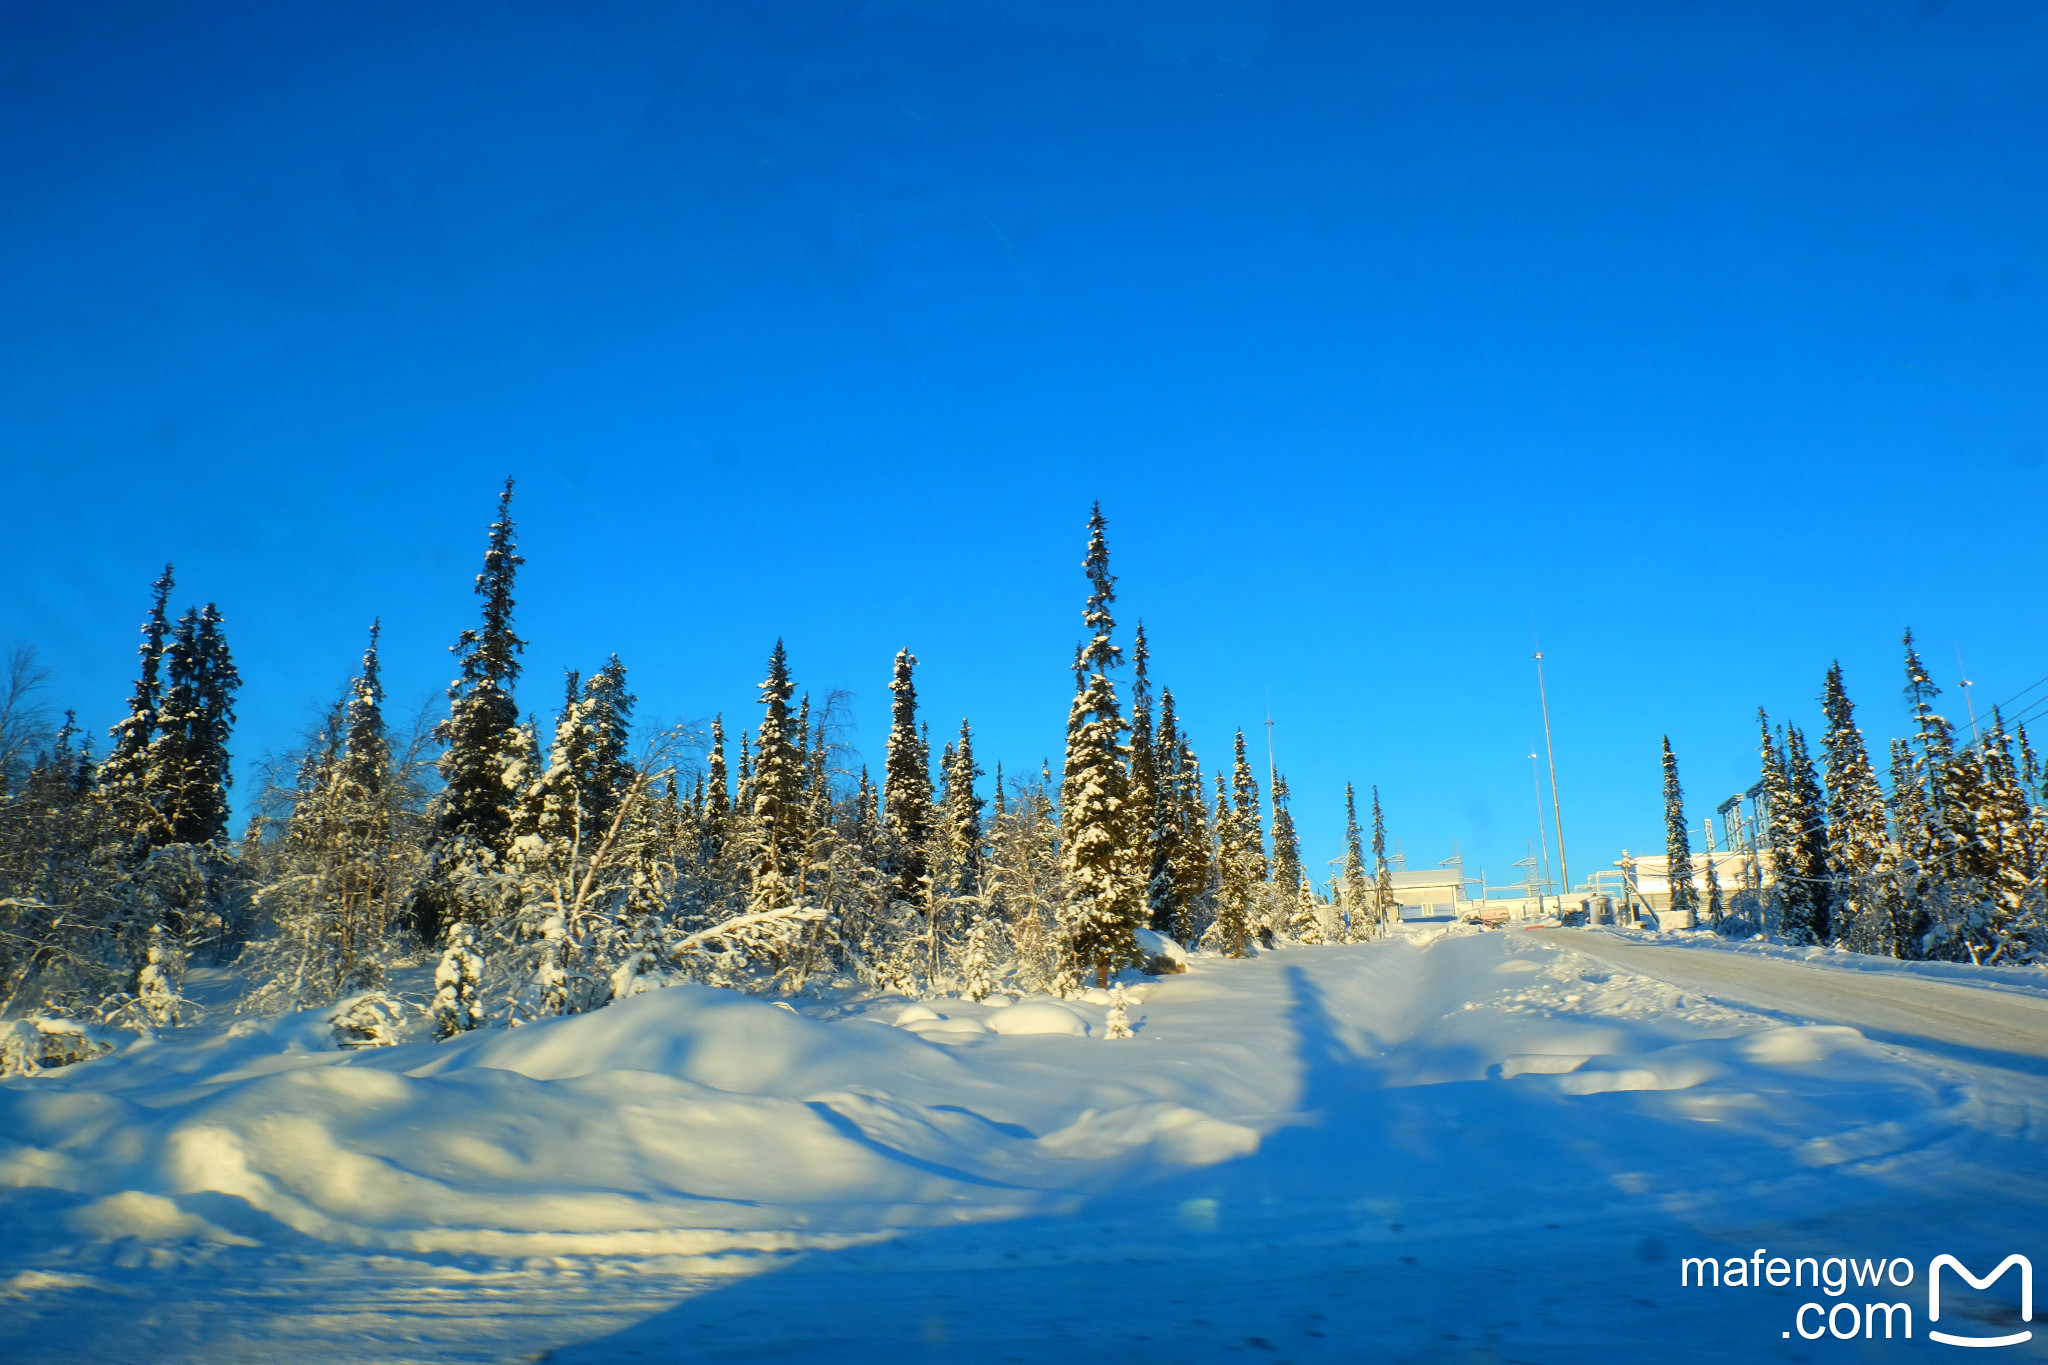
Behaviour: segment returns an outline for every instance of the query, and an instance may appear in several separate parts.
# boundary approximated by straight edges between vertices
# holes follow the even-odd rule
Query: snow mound
[[[1048,1000],[1032,1000],[1019,1003],[1001,1011],[989,1019],[988,1027],[1000,1034],[1012,1036],[1029,1035],[1060,1035],[1085,1036],[1089,1030],[1082,1018],[1066,1007]]]

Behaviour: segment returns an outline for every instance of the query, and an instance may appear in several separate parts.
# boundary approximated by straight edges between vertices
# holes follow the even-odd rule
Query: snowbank
[[[2038,1075],[2006,1076],[1873,1044],[1853,1028],[1787,1025],[1528,936],[1437,928],[1363,945],[1284,949],[1129,986],[1134,1037],[1106,1046],[1100,1000],[819,1002],[815,1016],[703,986],[671,986],[586,1015],[448,1041],[336,1050],[332,1012],[164,1031],[106,1057],[0,1083],[0,1354],[31,1360],[47,1340],[82,1358],[208,1359],[222,1321],[290,1320],[364,1337],[316,1342],[329,1360],[462,1354],[487,1323],[496,1357],[528,1356],[792,1254],[967,1234],[960,1227],[1090,1206],[1132,1210],[1112,1261],[1217,1255],[1243,1238],[1304,1249],[1298,1294],[1329,1310],[1327,1267],[1387,1254],[1388,1240],[1471,1235],[1530,1259],[1513,1276],[1556,1266],[1635,1266],[1641,1232],[1870,1206],[1870,1189],[1983,1190],[2036,1219],[2048,1107]],[[1012,1251],[1061,1265],[1074,1247],[1043,1251],[990,1241],[985,1268],[1013,1266]],[[150,1326],[96,1308],[115,1292],[151,1300]],[[723,1323],[732,1352],[779,1326],[771,1316]],[[274,1358],[314,1359],[306,1338],[251,1349]],[[14,1323],[61,1323],[63,1337],[31,1337]],[[1058,1279],[1048,1301],[1070,1302],[1080,1282]],[[1198,1284],[1246,1270],[1189,1269]]]

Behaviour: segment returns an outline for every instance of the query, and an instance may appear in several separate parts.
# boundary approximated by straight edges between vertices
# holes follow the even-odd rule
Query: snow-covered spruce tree
[[[169,834],[157,810],[162,785],[152,760],[151,748],[157,736],[163,689],[162,674],[164,655],[171,630],[166,604],[174,583],[173,568],[168,563],[152,587],[152,606],[143,626],[139,673],[126,716],[111,730],[112,748],[97,774],[97,787],[119,823],[135,831],[140,852],[168,840]]]
[[[887,855],[885,867],[892,879],[896,898],[907,902],[922,903],[925,897],[933,788],[928,748],[919,730],[914,675],[917,659],[905,648],[895,657],[892,681],[892,723],[887,742],[882,800]]]
[[[1376,873],[1372,914],[1380,932],[1384,932],[1392,924],[1396,907],[1396,897],[1386,850],[1385,822],[1376,784],[1372,789],[1372,851],[1375,859]]]
[[[445,1038],[481,1027],[486,1015],[482,992],[485,963],[477,948],[474,928],[466,922],[454,921],[447,927],[444,951],[435,973],[436,992],[432,1009],[438,1037]]]
[[[1217,948],[1232,957],[1243,958],[1257,935],[1258,867],[1251,847],[1255,837],[1246,833],[1242,814],[1231,806],[1229,790],[1223,773],[1216,773],[1216,811],[1213,826],[1214,831],[1216,882],[1216,917],[1207,934]]]
[[[342,977],[364,976],[362,964],[380,962],[392,907],[395,827],[406,804],[404,787],[413,774],[394,774],[392,747],[384,718],[379,645],[382,621],[373,621],[358,675],[349,686],[340,717],[340,743],[327,772],[326,817],[335,823],[329,837],[334,859],[325,873],[326,892],[334,898],[333,915]]]
[[[1786,725],[1786,767],[1794,804],[1794,818],[1798,832],[1796,869],[1808,888],[1807,915],[1802,940],[1823,945],[1833,938],[1831,894],[1833,879],[1827,860],[1828,833],[1825,820],[1824,795],[1803,733],[1798,727]]]
[[[984,803],[975,790],[976,779],[983,774],[974,760],[971,726],[964,717],[957,743],[949,747],[945,763],[945,796],[937,815],[932,858],[934,884],[950,899],[967,899],[979,895],[984,842],[981,817]]]
[[[342,719],[343,740],[337,779],[349,802],[353,841],[363,848],[379,848],[392,837],[392,812],[388,803],[392,761],[392,748],[383,714],[384,693],[379,652],[380,620],[373,621],[359,673],[350,685]]]
[[[1114,988],[1106,1017],[1104,1035],[1105,1040],[1120,1040],[1135,1036],[1129,1022],[1128,1012],[1129,1000],[1128,990],[1122,982],[1118,982]]]
[[[629,753],[629,738],[633,708],[637,699],[626,688],[626,670],[616,653],[611,655],[605,665],[585,685],[583,699],[586,705],[585,722],[590,732],[590,773],[579,792],[586,828],[599,829],[609,826],[636,775]]]
[[[707,835],[714,843],[724,838],[731,814],[732,802],[726,756],[726,739],[721,714],[714,716],[711,727],[711,745],[706,761],[704,807],[704,818]]]
[[[1919,957],[1921,940],[1927,930],[1932,884],[1922,857],[1932,840],[1927,830],[1927,801],[1910,741],[1894,738],[1889,745],[1890,794],[1887,799],[1891,835],[1879,865],[1877,882],[1878,916],[1876,939],[1869,951],[1901,959]]]
[[[1174,891],[1173,916],[1167,933],[1190,948],[1200,940],[1214,918],[1215,908],[1211,888],[1216,876],[1213,858],[1214,839],[1204,795],[1204,781],[1199,762],[1189,742],[1183,736],[1177,766],[1177,838],[1169,866]]]
[[[1953,785],[1946,771],[1954,753],[1954,732],[1948,721],[1933,710],[1932,702],[1940,693],[1915,648],[1910,628],[1904,634],[1906,694],[1917,728],[1913,740],[1915,784],[1921,791],[1917,842],[1906,850],[1929,883],[1930,894],[1939,894],[1944,884],[1953,878],[1954,841],[1945,798]]]
[[[513,631],[514,579],[520,564],[510,511],[514,481],[506,479],[475,590],[484,600],[481,626],[463,631],[453,649],[460,662],[459,675],[449,688],[450,713],[435,733],[445,747],[438,766],[443,783],[422,873],[411,898],[412,926],[423,942],[440,942],[444,925],[457,919],[475,922],[496,913],[494,885],[512,845],[515,794],[539,775],[525,771],[529,738],[522,734],[514,695],[524,643]]]
[[[868,862],[880,866],[884,859],[884,839],[882,819],[879,809],[879,795],[872,782],[868,769],[863,764],[854,799],[855,804],[849,836]]]
[[[628,755],[631,718],[636,698],[627,690],[624,664],[614,654],[606,666],[585,682],[575,670],[567,672],[564,707],[557,720],[547,762],[523,795],[518,827],[555,851],[554,856],[576,862],[611,826],[637,775]]]
[[[1142,619],[1136,627],[1132,652],[1133,673],[1128,764],[1129,809],[1126,814],[1130,864],[1139,881],[1144,902],[1140,921],[1149,925],[1154,917],[1151,902],[1151,885],[1162,860],[1159,847],[1162,776],[1162,762],[1155,731],[1149,669],[1150,652]]]
[[[1266,855],[1259,786],[1248,760],[1244,734],[1241,728],[1235,733],[1231,791],[1244,851],[1254,860],[1255,880],[1263,883],[1270,876],[1270,867]]]
[[[1662,741],[1663,792],[1665,811],[1667,870],[1670,912],[1679,924],[1691,924],[1698,913],[1698,898],[1693,875],[1689,833],[1676,760],[1667,734]]]
[[[1790,784],[1783,754],[1764,708],[1758,707],[1760,780],[1764,823],[1760,838],[1769,863],[1772,882],[1772,899],[1780,924],[1792,918],[1804,922],[1803,902],[1796,913],[1788,907],[1788,896],[1803,895],[1803,889],[1794,884],[1787,874],[1796,861],[1797,826],[1793,822]],[[1771,927],[1767,915],[1766,932]]]
[[[1712,857],[1710,855],[1706,861],[1705,875],[1705,913],[1708,926],[1718,931],[1727,915],[1718,877]]]
[[[962,955],[985,906],[982,890],[984,863],[981,800],[975,789],[975,779],[982,774],[974,762],[971,728],[964,718],[958,743],[944,746],[941,763],[943,783],[927,845],[924,973],[934,989],[958,988]]]
[[[1092,588],[1084,612],[1084,626],[1091,636],[1076,655],[1083,682],[1070,707],[1060,805],[1064,889],[1061,936],[1065,954],[1077,972],[1092,971],[1099,988],[1106,988],[1111,972],[1140,960],[1134,934],[1143,913],[1143,871],[1132,864],[1128,776],[1121,739],[1126,727],[1109,671],[1122,663],[1122,649],[1113,643],[1114,576],[1110,573],[1105,520],[1097,503],[1090,517],[1090,544],[1083,568]]]
[[[1285,776],[1276,770],[1271,779],[1272,819],[1272,882],[1277,889],[1293,888],[1303,882],[1304,874],[1297,835],[1289,804],[1289,790]]]
[[[1978,820],[1981,836],[1991,847],[1991,890],[1987,920],[1973,946],[1979,962],[2032,960],[2048,943],[2048,923],[2044,923],[2039,882],[2047,850],[2041,837],[2045,812],[2031,800],[2019,765],[2015,763],[2000,708],[1994,707],[1991,727],[1982,744],[1985,766],[1984,815]]]
[[[217,608],[210,604],[182,615],[162,653],[164,685],[158,708],[156,732],[145,758],[154,800],[154,822],[128,839],[119,860],[125,864],[124,897],[132,903],[130,934],[150,922],[161,922],[177,939],[181,954],[208,942],[222,950],[239,935],[247,898],[243,872],[226,840],[233,691],[239,686]],[[144,950],[139,940],[130,938],[130,958],[139,965]],[[148,819],[149,811],[130,807]]]
[[[750,820],[754,799],[754,781],[749,733],[742,729],[738,735],[738,747],[733,808],[735,821]]]
[[[1828,726],[1822,741],[1826,783],[1827,863],[1832,881],[1831,891],[1836,932],[1861,951],[1870,951],[1885,937],[1878,885],[1879,869],[1885,858],[1888,835],[1883,793],[1874,774],[1862,733],[1855,723],[1853,705],[1847,696],[1840,662],[1835,660],[1826,676],[1822,700]]]
[[[1309,882],[1304,877],[1299,880],[1290,933],[1300,944],[1321,945],[1328,941],[1324,925],[1323,907],[1317,899]]]
[[[759,686],[763,718],[759,729],[752,789],[752,812],[757,849],[753,869],[751,909],[759,912],[790,905],[795,897],[794,873],[803,853],[803,787],[806,759],[791,721],[788,704],[794,692],[783,642],[778,638],[770,659],[767,676]]]
[[[601,694],[586,684],[565,710],[543,778],[528,789],[539,794],[545,816],[536,832],[519,836],[509,861],[510,881],[516,889],[516,911],[483,938],[491,997],[504,1002],[506,1022],[515,1024],[552,1015],[587,1011],[648,987],[644,977],[684,968],[685,934],[666,912],[677,900],[674,865],[664,845],[658,788],[675,777],[669,761],[682,736],[673,731],[657,736],[637,763],[628,763],[628,779],[602,824],[588,824],[577,801],[576,763],[589,761],[590,715],[600,709]],[[631,701],[619,691],[613,703]]]
[[[1172,692],[1162,690],[1157,728],[1152,731],[1148,715],[1150,762],[1151,823],[1146,881],[1147,923],[1153,931],[1174,935],[1178,889],[1172,869],[1183,835],[1183,785],[1187,779],[1181,765],[1181,740]]]
[[[1941,911],[1928,945],[1930,955],[1982,962],[2024,960],[2030,955],[2029,918],[2038,921],[2038,897],[2029,905],[2037,858],[2028,832],[2028,808],[2000,713],[1994,709],[1992,730],[1950,757],[1944,767],[1941,801],[1949,843],[1945,880],[1940,890]]]
[[[165,933],[161,924],[152,924],[150,928],[144,964],[137,973],[136,1005],[143,1018],[154,1027],[165,1027],[179,1023],[184,1002],[179,993],[184,957]]]
[[[1814,829],[1821,818],[1817,798],[1809,800],[1797,776],[1794,762],[1796,727],[1786,727],[1781,741],[1773,736],[1767,715],[1759,708],[1761,780],[1768,809],[1767,843],[1774,876],[1779,932],[1794,943],[1822,943],[1826,925],[1825,904],[1820,898],[1825,872],[1825,829]],[[1809,760],[1807,786],[1812,786]],[[1802,737],[1797,752],[1805,751]]]
[[[1355,942],[1367,941],[1377,935],[1378,925],[1372,913],[1372,897],[1365,871],[1361,829],[1358,820],[1353,785],[1347,782],[1345,790],[1346,823],[1345,828],[1346,849],[1342,877],[1347,941]]]
[[[166,682],[149,760],[160,788],[161,811],[171,843],[210,845],[226,837],[229,810],[227,790],[231,782],[229,745],[234,721],[233,698],[242,681],[233,664],[218,607],[209,602],[203,610],[189,611],[179,620],[165,653]]]

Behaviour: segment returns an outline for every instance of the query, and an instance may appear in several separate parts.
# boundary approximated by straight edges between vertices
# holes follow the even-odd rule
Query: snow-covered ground
[[[335,1053],[310,1019],[187,1028],[98,1062],[0,1083],[0,1351],[7,1360],[768,1360],[1498,1360],[1818,1358],[1914,1347],[1781,1336],[1814,1289],[1679,1288],[1682,1256],[1961,1257],[1981,1270],[2013,1250],[2048,1266],[2048,1047],[1987,1049],[1807,1021],[1731,986],[1689,986],[1680,966],[1712,955],[1594,935],[1430,930],[1371,945],[1281,950],[1244,963],[1198,956],[1189,972],[1135,988],[1133,1039],[1104,1038],[1105,1003],[833,1002],[792,1009],[703,988],[675,987],[580,1017],[450,1042]],[[1943,1324],[2006,1312],[1990,1292],[1954,1305]],[[1773,971],[1841,980],[1818,965],[1769,960]],[[1924,1280],[1886,1296],[1924,1307]]]

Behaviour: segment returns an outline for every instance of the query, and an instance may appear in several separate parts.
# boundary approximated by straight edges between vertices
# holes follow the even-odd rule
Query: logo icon
[[[1939,1320],[1941,1309],[1941,1272],[1944,1266],[1951,1268],[1974,1289],[1987,1289],[2008,1270],[2017,1265],[2020,1273],[2021,1297],[2021,1320],[2030,1322],[2032,1317],[2032,1267],[2028,1258],[2019,1254],[2010,1255],[1989,1274],[1979,1279],[1953,1255],[1941,1254],[1930,1263],[1928,1318],[1931,1323]],[[1928,1336],[1933,1340],[1954,1346],[1988,1348],[2020,1344],[2031,1340],[2031,1329],[2000,1337],[1957,1336],[1929,1328]]]

